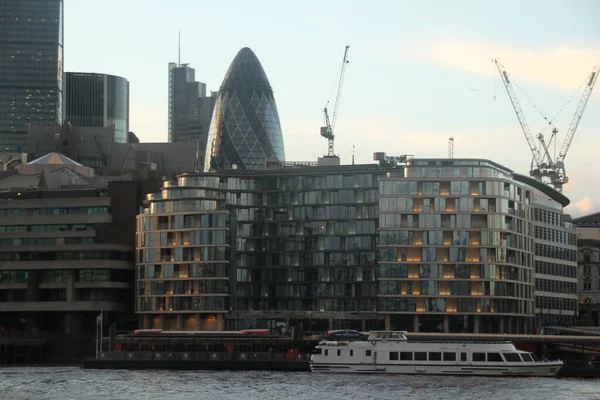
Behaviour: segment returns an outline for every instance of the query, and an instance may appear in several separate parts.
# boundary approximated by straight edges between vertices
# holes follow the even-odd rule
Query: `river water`
[[[536,400],[600,399],[600,380],[557,379],[551,378],[501,378],[410,376],[400,375],[379,376],[369,375],[328,375],[305,373],[266,372],[256,371],[243,372],[203,371],[148,371],[86,370],[76,367],[0,367],[0,399],[122,399],[126,400],[175,399],[242,399],[247,400],[256,399],[333,400],[386,399],[426,399],[445,400],[469,399],[486,400],[499,399],[506,400],[519,399]]]

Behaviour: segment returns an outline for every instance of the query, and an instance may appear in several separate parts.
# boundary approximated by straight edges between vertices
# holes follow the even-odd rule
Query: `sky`
[[[130,128],[143,142],[167,142],[168,62],[178,61],[178,30],[181,34],[181,61],[196,69],[196,80],[207,83],[207,90],[218,90],[228,66],[242,46],[252,48],[260,60],[273,88],[282,125],[287,161],[313,161],[327,153],[327,140],[319,136],[326,101],[334,102],[345,45],[351,46],[335,132],[335,150],[344,165],[351,162],[354,147],[355,163],[372,163],[374,152],[383,151],[390,155],[410,154],[419,157],[448,157],[448,138],[454,137],[454,158],[488,158],[527,176],[532,155],[492,59],[499,59],[510,75],[532,133],[551,134],[543,114],[558,128],[557,152],[562,144],[582,93],[580,87],[600,60],[600,0],[506,0],[501,2],[478,0],[376,0],[365,2],[304,0],[295,2],[276,0],[102,0],[66,0],[64,38],[65,71],[108,73],[125,77],[130,81]],[[565,161],[569,181],[563,193],[572,200],[566,211],[575,217],[600,210],[600,161],[597,156],[600,145],[600,83],[590,99]]]

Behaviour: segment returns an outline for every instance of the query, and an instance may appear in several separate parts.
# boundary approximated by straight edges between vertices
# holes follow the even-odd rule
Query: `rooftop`
[[[54,164],[79,166],[83,165],[59,153],[53,152],[34,160],[27,164],[41,164],[45,165]]]

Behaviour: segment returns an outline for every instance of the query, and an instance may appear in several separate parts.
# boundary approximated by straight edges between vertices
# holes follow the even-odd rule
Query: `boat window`
[[[398,360],[398,352],[390,352],[389,355],[389,360],[393,360],[394,361]]]
[[[529,353],[529,354],[534,362],[538,361],[537,360],[534,354],[533,353]]]
[[[503,362],[503,360],[500,354],[498,353],[487,353],[487,361],[490,362]]]
[[[371,356],[371,350],[366,350],[365,352],[365,356]]]
[[[325,356],[328,356],[328,351],[326,348],[325,352]]]
[[[456,353],[444,352],[443,355],[443,360],[446,361],[456,361]]]
[[[503,355],[507,362],[521,362],[521,359],[517,353],[503,353]]]
[[[467,353],[463,353],[465,352],[461,353],[461,361],[462,361],[466,362],[467,360]]]
[[[442,357],[441,359],[442,356],[440,352],[432,352],[430,353],[429,354],[429,360],[432,361],[441,361]]]
[[[427,353],[425,352],[415,352],[415,360],[420,361],[426,361],[427,359]]]
[[[528,353],[522,353],[520,354],[524,362],[533,362],[533,360],[530,354]]]
[[[406,361],[412,361],[413,359],[413,353],[411,352],[401,352],[400,355],[400,359]]]
[[[473,361],[476,362],[485,362],[485,353],[473,353]]]
[[[320,348],[316,348],[313,350],[313,354],[318,354],[318,355],[322,354],[322,349]]]
[[[350,356],[353,356],[353,350],[350,350]]]
[[[337,356],[340,356],[341,354],[341,350],[338,349],[337,352]]]

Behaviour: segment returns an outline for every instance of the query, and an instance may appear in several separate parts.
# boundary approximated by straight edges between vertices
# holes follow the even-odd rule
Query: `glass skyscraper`
[[[168,138],[169,142],[177,142],[199,140],[199,153],[201,153],[201,165],[205,164],[203,160],[205,155],[209,128],[214,107],[217,98],[216,93],[212,92],[207,97],[206,83],[195,81],[195,70],[188,65],[171,62],[169,66],[169,113]]]
[[[66,104],[66,120],[72,125],[78,127],[102,127],[115,126],[115,132],[114,141],[120,143],[128,142],[129,122],[129,82],[124,78],[112,75],[93,73],[67,72],[65,76]]]
[[[0,4],[0,150],[5,151],[26,151],[28,130],[28,124],[33,123],[39,125],[54,125],[60,123],[62,118],[63,78],[63,0],[2,0]]]
[[[210,127],[205,162],[205,171],[231,168],[234,165],[241,169],[264,169],[266,158],[275,158],[279,161],[286,161],[281,127],[273,92],[261,63],[251,49],[243,48],[238,53],[230,65],[220,88]]]

